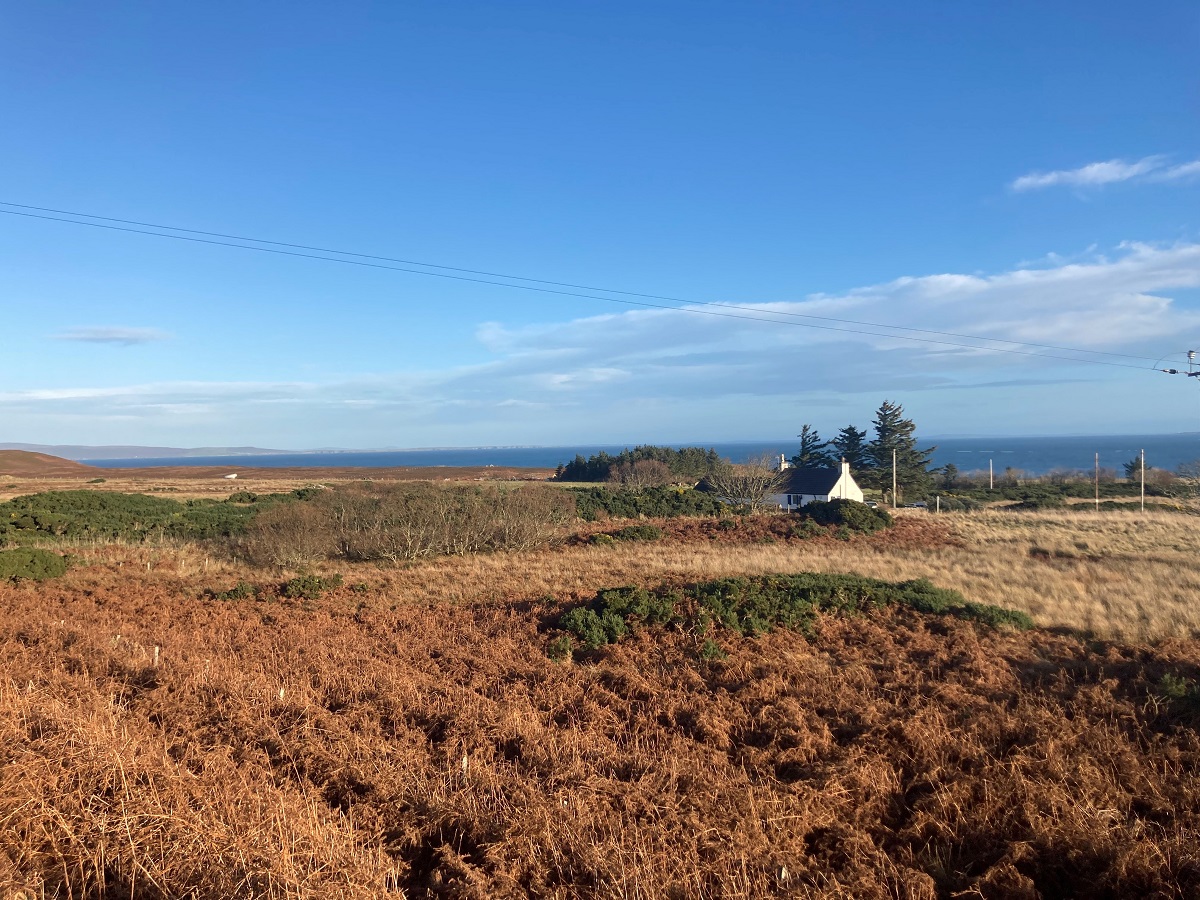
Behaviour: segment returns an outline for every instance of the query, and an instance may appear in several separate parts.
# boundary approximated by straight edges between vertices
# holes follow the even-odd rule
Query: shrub
[[[677,479],[694,482],[707,475],[722,469],[728,465],[712,448],[688,447],[678,449],[662,446],[642,445],[613,456],[603,451],[585,459],[582,455],[577,455],[573,461],[559,465],[555,478],[560,481],[605,481],[611,477],[614,469],[629,471],[639,462],[651,462],[658,463]]]
[[[257,514],[247,528],[242,548],[253,562],[265,565],[290,566],[301,566],[332,555],[337,548],[331,518],[312,504],[299,503],[273,506]]]
[[[29,579],[39,581],[63,575],[69,566],[69,558],[43,549],[31,548],[18,548],[0,552],[0,579],[7,580]]]
[[[78,490],[74,491],[54,491],[18,497],[0,504],[0,529],[4,536],[15,538],[96,537],[141,539],[151,532],[165,528],[183,509],[183,505],[174,500],[135,494]]]
[[[975,620],[994,628],[1005,627],[1011,627],[1020,630],[1027,630],[1035,627],[1032,619],[1022,611],[1006,609],[994,606],[968,602],[963,606],[961,612],[955,613],[963,618]]]
[[[285,582],[282,586],[282,596],[293,599],[318,600],[328,591],[340,587],[344,581],[339,573],[329,577],[308,574],[295,577]]]
[[[418,481],[414,483],[348,485],[334,490],[314,488],[310,501],[264,511],[255,518],[244,545],[250,560],[264,564],[299,565],[334,555],[353,560],[385,560],[394,562],[441,554],[464,554],[494,550],[526,550],[549,543],[574,516],[574,496],[558,487],[538,485],[510,489],[493,486],[441,486]]]
[[[637,623],[652,624],[664,624],[671,620],[675,612],[675,604],[681,597],[673,593],[652,592],[639,586],[601,590],[597,595],[596,602],[604,611],[613,613],[628,621],[633,618]]]
[[[1042,491],[1028,491],[1021,494],[1019,502],[1011,505],[1007,509],[1018,510],[1037,510],[1062,508],[1065,504],[1065,499],[1061,494]]]
[[[928,507],[929,511],[954,512],[969,512],[984,508],[984,504],[978,500],[968,497],[963,497],[952,494],[941,494],[935,501],[929,502]]]
[[[598,533],[591,536],[590,543],[596,546],[611,546],[616,544],[617,540],[613,535],[605,533]]]
[[[1167,703],[1173,713],[1194,717],[1200,717],[1200,687],[1194,679],[1168,672],[1164,674],[1157,685],[1158,689],[1157,694],[1159,698]]]
[[[664,533],[661,529],[652,525],[640,524],[624,527],[609,534],[613,539],[619,541],[655,541],[661,539]]]
[[[99,484],[106,483],[106,479],[102,477],[91,479],[85,483],[92,484]]]
[[[559,627],[578,638],[586,649],[593,650],[616,641],[628,631],[628,627],[624,619],[608,610],[600,612],[587,607],[577,607],[565,613],[560,619]]]
[[[550,641],[547,646],[547,654],[552,660],[559,661],[565,661],[569,659],[573,656],[573,645],[570,635],[566,634],[562,634]]]
[[[586,521],[593,521],[603,516],[613,518],[635,518],[642,516],[663,518],[680,517],[719,516],[729,511],[727,507],[709,494],[690,488],[668,487],[654,487],[636,491],[596,486],[589,488],[570,488],[566,491],[575,498],[577,516]]]
[[[850,500],[836,499],[829,501],[813,501],[802,507],[798,514],[820,525],[843,526],[853,532],[869,534],[893,525],[893,517],[883,509],[873,509],[865,504]]]
[[[710,622],[720,624],[742,635],[753,636],[781,626],[809,634],[819,613],[851,615],[887,605],[907,606],[922,613],[952,615],[992,627],[1032,628],[1033,623],[1025,613],[969,602],[958,592],[937,587],[923,579],[896,583],[853,575],[805,573],[719,579],[691,585],[683,591],[662,588],[652,591],[636,586],[601,590],[589,604],[569,610],[558,619],[558,627],[578,639],[585,648],[595,650],[645,626],[675,623],[705,634]]]
[[[255,508],[232,503],[209,500],[193,500],[187,502],[180,514],[165,527],[165,533],[183,539],[208,539],[241,535],[259,510]]]
[[[804,518],[791,526],[791,532],[792,536],[803,538],[817,537],[827,535],[827,531],[810,518]]]
[[[240,534],[260,511],[281,502],[296,500],[291,494],[254,495],[243,491],[242,502],[207,500],[191,500],[184,503],[172,499],[133,493],[81,491],[54,491],[18,497],[0,504],[0,537],[23,542],[73,538],[121,539],[139,541],[155,536],[185,539],[206,539]]]
[[[256,595],[258,591],[253,585],[243,580],[238,582],[233,588],[225,591],[215,591],[209,592],[213,599],[225,601],[244,599]]]

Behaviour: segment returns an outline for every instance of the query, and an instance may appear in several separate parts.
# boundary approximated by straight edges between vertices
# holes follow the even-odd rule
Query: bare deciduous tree
[[[608,479],[610,483],[619,484],[628,489],[639,491],[648,487],[658,487],[672,483],[674,476],[669,466],[665,463],[658,460],[643,459],[631,463],[625,462],[615,464],[611,467]]]
[[[355,560],[386,560],[395,562],[442,554],[464,555],[485,550],[526,550],[546,544],[575,517],[575,499],[570,493],[551,486],[500,487],[488,485],[444,487],[421,482],[386,485],[349,485],[307,501],[281,504],[260,514],[248,529],[243,546],[251,560],[276,565],[300,565],[322,558],[337,556]]]
[[[775,457],[761,456],[742,464],[732,465],[707,477],[707,482],[711,491],[726,502],[749,506],[753,511],[767,507],[767,498],[774,493],[784,478],[785,470],[779,470]]]

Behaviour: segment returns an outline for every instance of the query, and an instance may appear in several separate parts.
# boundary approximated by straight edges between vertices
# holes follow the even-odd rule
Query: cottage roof
[[[840,467],[821,468],[789,468],[784,471],[784,476],[777,490],[778,493],[794,494],[823,495],[829,494],[837,483],[841,475]]]

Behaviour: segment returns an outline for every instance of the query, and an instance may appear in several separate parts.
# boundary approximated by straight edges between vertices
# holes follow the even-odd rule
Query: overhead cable
[[[2,214],[121,232],[356,266],[554,295],[607,302],[639,307],[801,327],[916,342],[984,352],[999,352],[1054,360],[1146,370],[1152,367],[1095,359],[1054,355],[1019,349],[1025,347],[1150,361],[1149,357],[989,337],[759,308],[714,301],[692,301],[680,298],[567,283],[408,260],[136,221],[0,201],[0,205],[19,209],[0,209]],[[914,332],[1011,346],[982,346],[892,332]],[[649,298],[687,305],[680,306],[649,302]],[[862,328],[885,329],[889,331],[867,331]],[[385,265],[384,260],[405,265]],[[102,224],[115,221],[124,225]],[[838,327],[851,324],[860,328]],[[840,326],[814,323],[831,322]]]

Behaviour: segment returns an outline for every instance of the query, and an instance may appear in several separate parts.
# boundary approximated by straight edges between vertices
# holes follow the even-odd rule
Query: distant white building
[[[842,459],[840,466],[816,468],[799,468],[784,466],[781,481],[776,493],[769,496],[766,501],[785,510],[795,510],[810,502],[843,499],[863,502],[864,494],[851,475],[848,463]]]

